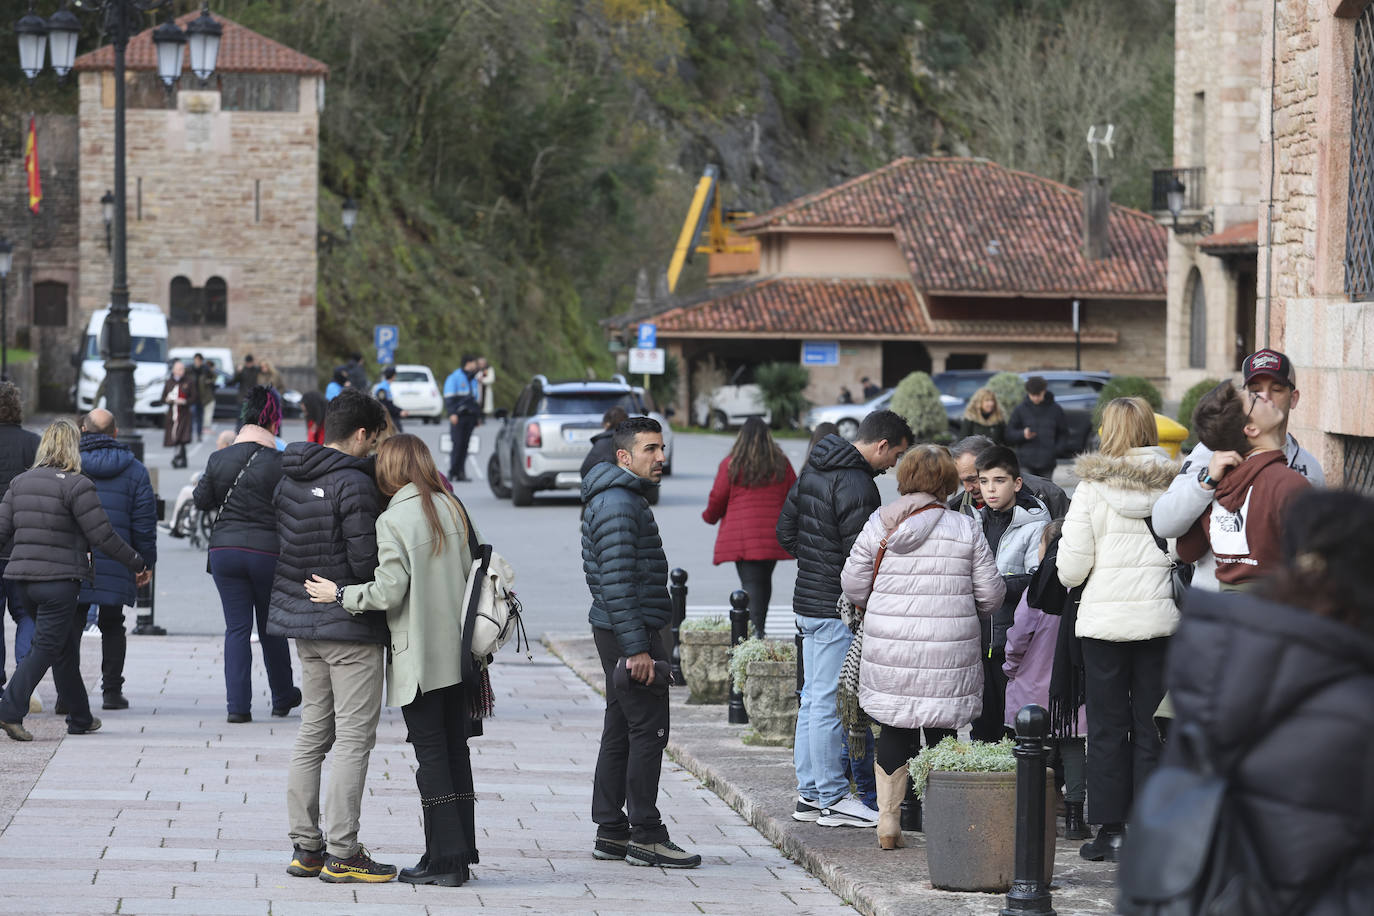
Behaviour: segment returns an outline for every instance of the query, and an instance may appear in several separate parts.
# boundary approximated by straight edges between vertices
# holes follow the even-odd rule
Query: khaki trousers
[[[384,682],[384,646],[367,643],[297,639],[296,646],[301,668],[302,709],[300,726],[293,750],[287,785],[287,807],[292,844],[307,849],[326,848],[329,855],[347,859],[357,851],[361,804],[371,749],[375,746]],[[324,802],[324,829],[321,833],[320,808],[321,769],[325,758],[333,750],[329,786]]]

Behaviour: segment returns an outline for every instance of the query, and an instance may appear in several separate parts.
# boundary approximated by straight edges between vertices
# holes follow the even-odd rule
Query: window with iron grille
[[[227,283],[220,277],[216,276],[209,278],[204,287],[194,287],[186,276],[177,276],[171,282],[169,288],[169,323],[173,325],[222,326],[227,325]]]
[[[1199,271],[1194,267],[1189,275],[1190,295],[1189,343],[1189,368],[1206,368],[1206,338],[1207,324],[1205,288]]]
[[[1374,4],[1369,4],[1356,20],[1351,89],[1352,114],[1351,131],[1351,157],[1348,200],[1345,291],[1355,300],[1374,300]]]
[[[1339,436],[1343,453],[1343,488],[1359,491],[1374,496],[1374,438],[1368,437]]]

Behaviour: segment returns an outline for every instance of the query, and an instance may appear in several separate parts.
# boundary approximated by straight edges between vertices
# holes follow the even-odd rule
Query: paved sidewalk
[[[61,719],[50,713],[54,696],[50,678],[39,689],[48,712],[25,719],[38,740],[24,745],[0,736],[0,914],[166,914],[288,916],[295,914],[586,913],[798,914],[854,912],[682,768],[665,763],[660,802],[674,838],[704,855],[703,867],[688,871],[642,868],[592,859],[589,802],[603,706],[601,698],[559,661],[537,646],[532,663],[510,652],[493,670],[497,715],[472,743],[481,862],[464,888],[331,884],[284,875],[290,852],[283,807],[287,766],[298,718],[270,718],[263,669],[256,663],[254,723],[226,724],[219,640],[201,637],[131,637],[127,675],[131,710],[99,713],[106,724],[98,734],[67,737]],[[412,866],[421,852],[421,821],[410,750],[399,709],[384,710],[363,807],[361,838],[380,861]],[[88,684],[97,683],[98,639],[82,643]]]
[[[669,755],[693,772],[785,853],[822,879],[827,886],[868,916],[992,916],[1005,904],[1005,895],[938,891],[930,885],[922,833],[905,833],[908,849],[880,851],[873,830],[829,828],[795,822],[790,816],[797,795],[791,748],[748,746],[740,740],[749,726],[728,725],[725,705],[686,705],[686,689],[674,689]],[[1052,890],[1054,910],[1061,916],[1101,916],[1115,912],[1115,864],[1086,862],[1078,856],[1079,841],[1058,840]],[[576,635],[544,637],[549,647],[594,686],[603,680],[591,636]]]

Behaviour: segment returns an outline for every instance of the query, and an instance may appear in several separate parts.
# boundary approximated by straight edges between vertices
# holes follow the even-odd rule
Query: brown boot
[[[909,775],[905,766],[899,767],[897,771],[889,773],[875,763],[874,769],[879,810],[877,832],[880,849],[888,850],[904,847],[900,824],[900,806],[906,794],[906,788]]]

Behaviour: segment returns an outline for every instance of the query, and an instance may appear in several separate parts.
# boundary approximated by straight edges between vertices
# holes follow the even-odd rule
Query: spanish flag
[[[35,119],[31,117],[25,144],[25,152],[24,161],[28,187],[29,209],[35,214],[39,212],[42,195],[41,182],[36,137]]]

